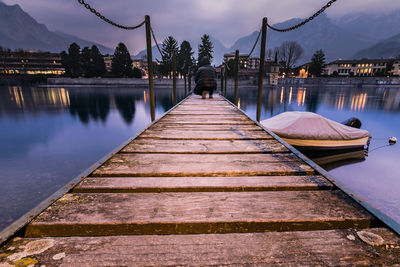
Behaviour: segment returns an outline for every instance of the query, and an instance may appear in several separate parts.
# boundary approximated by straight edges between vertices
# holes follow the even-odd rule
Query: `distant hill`
[[[400,25],[400,10],[394,10],[388,13],[379,13],[375,14],[365,13],[357,13],[347,14],[343,16],[332,19],[333,23],[338,26],[350,32],[363,35],[377,42],[388,38],[400,32],[398,25]]]
[[[389,58],[396,57],[400,56],[400,34],[396,35],[384,40],[377,43],[372,46],[362,50],[356,53],[354,57],[357,58]]]
[[[15,5],[9,6],[0,1],[0,46],[12,49],[31,49],[43,51],[60,52],[67,49],[72,42],[77,42],[81,47],[88,46],[95,44],[103,54],[113,54],[115,50],[96,43],[81,39],[72,35],[56,32],[49,31],[45,25],[39,23],[27,13],[23,11],[19,5]]]
[[[352,33],[337,26],[324,13],[309,23],[299,29],[285,33],[276,32],[269,29],[267,33],[267,48],[272,48],[280,46],[285,41],[296,41],[303,47],[304,51],[302,58],[299,61],[299,63],[310,61],[312,56],[315,51],[321,49],[325,52],[327,61],[335,60],[339,58],[347,58],[351,56],[362,47],[365,48],[372,44],[373,41],[361,35]],[[247,53],[250,49],[258,33],[259,32],[254,32],[250,35],[240,39],[231,47],[231,50],[238,49]],[[297,18],[273,25],[278,28],[286,28],[297,24],[304,19]],[[255,50],[255,55],[259,54],[260,49],[259,44]]]
[[[267,48],[273,48],[279,46],[285,41],[297,41],[303,47],[304,51],[303,55],[297,64],[301,64],[310,61],[313,54],[316,50],[323,49],[326,55],[327,62],[341,58],[349,58],[362,48],[366,48],[376,42],[362,35],[350,32],[336,25],[323,13],[314,20],[299,29],[286,33],[282,33],[268,30],[267,35]],[[215,38],[211,38],[214,45],[214,59],[213,64],[219,65],[222,62],[224,53],[232,53],[238,48],[241,54],[249,53],[260,31],[255,31],[248,35],[240,38],[230,47],[225,47],[220,41]],[[304,19],[297,18],[273,25],[279,28],[284,28],[295,25]],[[260,41],[253,52],[253,56],[259,56],[260,48]],[[191,41],[193,49],[197,52],[197,49],[200,39],[195,42]],[[145,50],[139,53],[136,57],[140,57],[146,54]]]

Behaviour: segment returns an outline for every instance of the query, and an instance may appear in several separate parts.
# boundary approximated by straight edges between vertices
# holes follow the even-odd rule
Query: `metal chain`
[[[262,31],[262,28],[259,32],[259,33],[253,46],[250,52],[246,58],[246,60],[249,59],[253,52],[256,47],[257,44],[261,35]]]
[[[312,20],[318,16],[328,8],[334,3],[338,0],[330,0],[329,2],[318,11],[314,14],[300,23],[291,27],[283,29],[276,28],[268,24],[267,25],[269,28],[275,31],[282,32],[286,32],[294,30],[301,27]]]
[[[78,0],[78,2],[84,6],[87,9],[98,17],[102,20],[116,27],[127,30],[133,30],[139,28],[145,24],[145,21],[141,22],[139,25],[135,26],[127,26],[121,25],[112,21],[104,16],[93,8],[83,0]]]
[[[155,35],[151,26],[150,29],[153,39],[160,54],[162,56],[163,54],[156,39]]]

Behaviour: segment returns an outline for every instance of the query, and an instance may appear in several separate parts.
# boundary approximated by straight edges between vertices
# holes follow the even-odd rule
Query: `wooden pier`
[[[278,139],[263,129],[234,106],[221,97],[203,100],[195,96],[190,96],[96,169],[69,192],[49,206],[0,248],[0,266],[126,266],[197,265],[255,265],[312,266],[363,265],[368,266],[400,264],[400,239],[380,221],[334,185],[309,164]]]

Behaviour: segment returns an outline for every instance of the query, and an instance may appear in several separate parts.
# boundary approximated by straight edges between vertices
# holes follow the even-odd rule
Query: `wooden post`
[[[187,87],[187,75],[185,72],[184,76],[184,80],[185,94],[185,98],[188,94]]]
[[[176,82],[176,52],[174,52],[172,57],[172,61],[173,77],[173,105],[175,106],[177,103],[177,99]]]
[[[239,55],[239,50],[236,50],[235,53],[235,85],[234,98],[234,102],[237,107],[238,104],[238,85],[239,67],[239,62],[240,64]]]
[[[224,95],[226,98],[227,94],[227,81],[228,75],[227,71],[227,67],[226,65],[224,69],[225,81]]]
[[[220,80],[220,85],[221,95],[223,94],[224,84],[224,75],[223,71],[224,69],[221,65]]]
[[[153,71],[152,51],[151,32],[150,16],[146,15],[145,18],[146,35],[147,53],[148,74],[149,86],[150,101],[151,119],[153,122],[155,119],[155,111],[154,92]]]
[[[258,94],[257,110],[257,114],[256,118],[259,123],[260,120],[261,113],[262,99],[263,82],[265,70],[265,60],[266,40],[267,23],[268,19],[264,17],[262,23],[262,34],[261,43],[260,56],[259,73]]]
[[[191,70],[189,67],[188,80],[188,93],[192,92],[191,91],[191,78],[192,80],[191,75]]]

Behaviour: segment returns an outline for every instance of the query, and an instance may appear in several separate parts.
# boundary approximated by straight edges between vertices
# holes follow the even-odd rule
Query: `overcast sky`
[[[296,17],[307,17],[324,5],[327,0],[281,0],[277,1],[267,0],[133,0],[85,0],[108,18],[125,25],[135,25],[143,20],[145,14],[150,14],[153,28],[160,43],[168,34],[174,36],[178,41],[199,39],[205,32],[220,40],[226,46],[230,46],[238,39],[260,28],[262,17],[266,16],[272,24]],[[86,10],[75,0],[3,0],[7,5],[18,4],[39,22],[44,24],[51,30],[56,30],[75,35],[81,38],[100,43],[112,48],[120,41],[125,42],[131,53],[135,54],[145,48],[144,27],[134,31],[121,30],[108,25],[97,18]],[[326,12],[330,18],[356,12],[386,12],[400,8],[400,0],[339,0]]]

